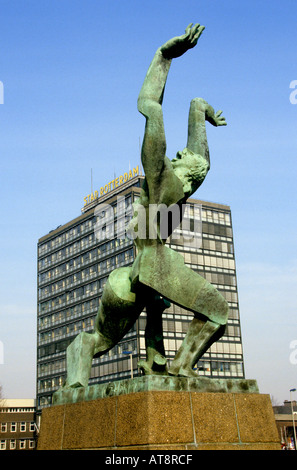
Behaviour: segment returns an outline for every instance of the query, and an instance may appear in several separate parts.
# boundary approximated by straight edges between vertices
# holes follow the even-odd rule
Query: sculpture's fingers
[[[202,33],[205,28],[204,26],[200,26],[193,39],[194,40],[196,40],[197,41],[201,35]]]
[[[192,23],[190,23],[187,27],[185,31],[186,35],[188,35],[190,33],[192,25],[194,24]]]
[[[200,26],[200,24],[198,23],[196,24],[195,25],[195,26],[191,28],[190,35],[190,39],[192,39],[195,35],[197,32]]]

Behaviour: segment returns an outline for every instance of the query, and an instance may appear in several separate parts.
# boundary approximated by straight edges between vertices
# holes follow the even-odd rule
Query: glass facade
[[[140,187],[143,177],[137,176],[122,186],[84,207],[81,216],[64,225],[59,227],[40,239],[38,243],[38,307],[37,348],[37,408],[40,409],[51,404],[52,395],[64,382],[66,375],[66,348],[79,332],[84,331],[91,332],[94,328],[95,319],[104,286],[111,271],[117,267],[132,265],[135,258],[135,250],[132,239],[125,238],[124,228],[132,216],[132,203],[139,195]],[[230,208],[228,206],[189,199],[185,212],[185,222],[179,230],[178,238],[173,235],[168,239],[168,245],[183,255],[186,264],[211,282],[224,296],[230,305],[230,315],[224,336],[207,351],[197,365],[198,374],[202,376],[244,378],[244,372],[232,225]],[[112,381],[139,375],[137,363],[140,359],[145,359],[145,337],[146,316],[145,310],[123,340],[105,355],[94,360],[89,384]],[[192,313],[172,304],[163,314],[164,345],[169,364],[181,344],[193,315]],[[114,232],[113,237],[99,237],[96,231],[98,224],[96,208],[103,201],[113,208]],[[189,240],[189,230],[192,235],[196,221],[200,224],[201,231],[196,239]],[[119,195],[122,203],[118,204]]]

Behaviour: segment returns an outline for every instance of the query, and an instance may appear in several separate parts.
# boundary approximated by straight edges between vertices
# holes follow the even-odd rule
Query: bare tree
[[[272,406],[280,406],[279,400],[274,396],[272,395],[270,396],[271,400]]]

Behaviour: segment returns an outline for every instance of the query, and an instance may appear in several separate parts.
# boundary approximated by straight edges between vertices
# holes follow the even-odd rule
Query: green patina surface
[[[186,266],[181,255],[165,246],[166,240],[181,221],[183,205],[203,182],[210,168],[209,152],[206,134],[206,121],[215,126],[225,126],[226,122],[221,111],[217,112],[203,99],[195,98],[191,101],[188,122],[188,137],[186,147],[171,160],[166,155],[166,144],[162,108],[165,86],[172,61],[196,46],[198,40],[204,30],[203,26],[190,24],[183,35],[172,38],[156,51],[143,83],[137,102],[138,110],[145,118],[145,129],[141,153],[142,164],[145,172],[145,181],[139,199],[134,205],[134,215],[129,228],[138,252],[133,267],[115,269],[110,275],[102,296],[93,333],[80,333],[67,349],[67,379],[64,387],[55,396],[55,400],[84,396],[85,398],[111,390],[136,389],[154,386],[159,390],[193,386],[202,389],[227,391],[237,387],[244,389],[248,382],[199,378],[193,370],[198,361],[214,342],[224,334],[229,308],[225,299],[208,281]],[[147,315],[147,325],[145,333],[146,359],[137,364],[149,378],[139,378],[134,382],[116,382],[112,385],[87,387],[93,358],[103,355],[117,344],[131,328],[144,308]],[[163,343],[162,314],[171,302],[194,313],[185,338],[172,363],[168,367]],[[170,209],[174,207],[181,216],[168,218],[165,233],[158,212],[160,206]]]
[[[237,379],[219,379],[203,377],[197,378],[178,377],[168,376],[157,376],[149,375],[151,376],[134,377],[136,378],[116,381],[104,384],[97,384],[86,387],[63,389],[56,392],[53,397],[53,404],[58,405],[70,403],[74,403],[127,394],[150,391],[168,391],[183,392],[187,391],[192,392],[211,393],[259,393],[258,387],[255,380]]]

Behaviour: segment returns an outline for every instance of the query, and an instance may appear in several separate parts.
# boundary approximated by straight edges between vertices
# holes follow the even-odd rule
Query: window
[[[11,450],[16,449],[16,441],[17,440],[13,439],[11,440],[10,441],[10,448]]]
[[[16,422],[11,422],[10,429],[11,432],[16,432]]]
[[[29,427],[30,431],[30,432],[34,432],[35,430],[35,422],[31,422],[30,425],[30,429]]]
[[[0,450],[5,450],[6,448],[6,440],[1,440],[0,443]]]
[[[7,423],[1,423],[1,432],[7,432]]]
[[[21,422],[20,425],[20,430],[21,432],[25,432],[26,430],[26,422]]]
[[[29,442],[29,448],[31,448],[31,449],[35,447],[35,441],[32,439],[30,439]]]
[[[25,449],[26,447],[26,443],[25,439],[20,439],[19,444],[19,448],[21,449]]]

